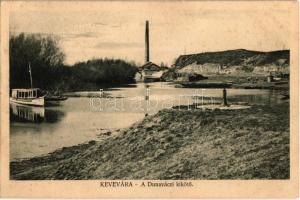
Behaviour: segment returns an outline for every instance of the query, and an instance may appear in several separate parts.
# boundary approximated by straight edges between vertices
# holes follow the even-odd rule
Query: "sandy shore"
[[[289,104],[285,103],[277,107],[259,106],[254,106],[250,109],[240,110],[215,110],[211,111],[175,109],[165,109],[152,116],[148,116],[141,122],[135,124],[129,129],[120,130],[120,133],[98,142],[94,141],[87,143],[61,149],[44,156],[21,161],[14,161],[10,163],[10,173],[11,179],[19,179],[23,180],[42,179],[289,179]]]

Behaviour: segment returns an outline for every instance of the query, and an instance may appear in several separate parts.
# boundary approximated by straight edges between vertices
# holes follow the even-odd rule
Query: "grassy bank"
[[[289,179],[289,105],[286,103],[276,107],[260,106],[254,106],[250,109],[242,110],[218,110],[210,111],[165,109],[152,116],[148,116],[142,121],[100,142],[92,141],[88,143],[61,149],[45,156],[21,161],[10,162],[10,175],[12,179]]]
[[[250,89],[266,89],[281,90],[285,90],[285,91],[289,90],[289,80],[285,78],[280,81],[268,82],[267,81],[265,76],[234,76],[224,75],[220,75],[218,76],[209,76],[208,79],[195,82],[175,82],[178,84],[177,87],[198,88],[225,88],[223,87],[229,88]]]

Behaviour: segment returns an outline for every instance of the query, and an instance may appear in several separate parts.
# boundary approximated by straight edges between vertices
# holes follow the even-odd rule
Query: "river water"
[[[178,105],[189,105],[195,103],[200,104],[206,101],[211,103],[215,103],[219,101],[223,94],[222,89],[175,88],[173,84],[156,82],[147,84],[141,83],[135,84],[125,87],[116,88],[109,90],[104,89],[104,93],[98,91],[78,93],[84,95],[92,93],[95,97],[70,97],[59,106],[42,108],[38,107],[26,107],[14,104],[10,105],[10,160],[13,160],[37,156],[49,153],[59,148],[76,145],[82,143],[92,140],[96,140],[108,131],[126,128],[139,121],[147,114],[153,114],[162,109]],[[227,89],[228,103],[243,102],[247,102],[253,104],[275,105],[282,102],[282,92],[273,90],[237,89]]]

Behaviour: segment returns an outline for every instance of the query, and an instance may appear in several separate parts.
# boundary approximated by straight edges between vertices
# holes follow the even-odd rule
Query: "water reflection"
[[[10,121],[13,122],[31,123],[35,123],[39,124],[44,122],[51,123],[55,123],[61,120],[65,113],[59,110],[54,110],[46,109],[43,107],[26,106],[13,103],[11,103],[10,106]]]
[[[273,106],[280,103],[285,102],[286,99],[283,98],[282,92],[273,90],[268,90],[270,91],[266,91],[266,93],[262,95],[245,94],[241,95],[240,94],[236,95],[229,96],[228,99],[230,101],[233,103],[240,102],[246,102],[250,105],[262,105]]]

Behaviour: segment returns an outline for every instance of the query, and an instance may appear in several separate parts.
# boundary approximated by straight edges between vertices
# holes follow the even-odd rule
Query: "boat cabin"
[[[41,96],[42,96],[42,91],[38,88],[34,88],[30,89],[12,89],[12,97],[17,99],[20,98],[37,98]]]

